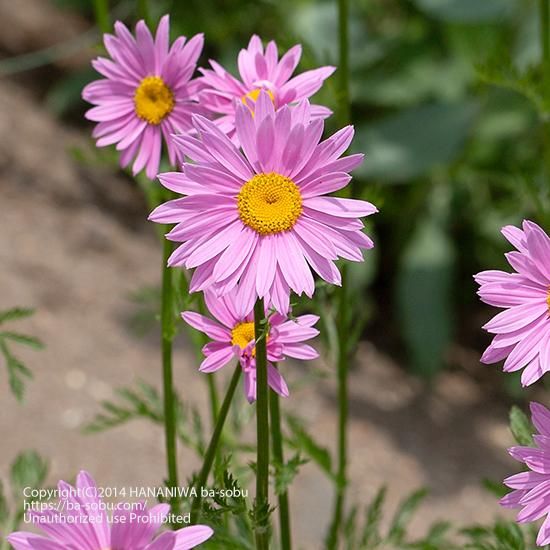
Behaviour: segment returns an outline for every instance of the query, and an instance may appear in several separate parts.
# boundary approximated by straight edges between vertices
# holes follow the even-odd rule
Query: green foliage
[[[445,188],[441,188],[430,198],[431,210],[426,217],[416,228],[409,243],[404,250],[402,262],[398,272],[397,285],[398,312],[404,338],[410,352],[412,365],[418,373],[429,377],[438,371],[444,363],[444,354],[451,340],[453,326],[452,307],[454,251],[446,226],[446,220],[437,218],[446,212],[441,204],[448,200]]]
[[[352,508],[346,520],[343,531],[347,550],[398,550],[411,549],[434,550],[457,550],[450,536],[451,525],[445,522],[438,522],[432,525],[425,536],[415,541],[407,534],[411,519],[427,495],[427,491],[423,489],[414,492],[401,502],[388,528],[383,529],[384,520],[383,515],[386,496],[386,488],[382,487],[365,510],[363,524],[358,520],[359,512],[357,507]]]
[[[103,401],[101,405],[103,410],[85,428],[85,432],[90,433],[99,432],[125,424],[130,421],[140,419],[147,419],[156,424],[162,425],[164,421],[163,403],[159,392],[151,385],[143,381],[138,381],[135,389],[124,387],[116,390],[119,400],[115,402],[107,400]],[[187,446],[193,449],[200,455],[204,452],[205,446],[201,416],[196,408],[184,405],[181,399],[176,394],[176,404],[177,434],[180,440]]]
[[[20,402],[22,401],[25,388],[25,379],[33,378],[30,369],[11,351],[11,344],[17,344],[37,350],[43,349],[43,345],[40,340],[32,336],[8,330],[3,330],[2,325],[11,322],[20,320],[31,317],[34,313],[34,309],[22,308],[17,307],[0,312],[0,353],[4,359],[7,367],[9,384],[12,392]]]
[[[11,463],[9,476],[11,495],[7,495],[3,484],[0,480],[0,533],[6,534],[17,530],[21,522],[24,515],[24,501],[29,503],[37,499],[31,497],[25,498],[23,492],[25,488],[36,489],[43,487],[47,476],[49,467],[48,462],[35,451],[31,450],[27,450],[20,453]],[[0,541],[0,549],[3,550],[8,547],[6,541]]]
[[[307,431],[300,420],[296,416],[286,415],[286,423],[292,435],[286,440],[291,446],[305,454],[309,458],[329,477],[335,480],[336,478],[333,472],[331,455],[328,449],[318,444],[315,440]]]
[[[534,446],[533,435],[536,431],[530,420],[520,408],[514,405],[511,409],[509,415],[510,425],[510,429],[515,439],[519,445],[528,446]]]
[[[303,459],[298,452],[291,457],[288,461],[282,464],[273,461],[274,471],[273,473],[275,493],[278,495],[283,494],[290,486],[298,473],[301,466],[309,462],[307,459]]]
[[[502,21],[503,17],[511,15],[514,11],[517,3],[512,0],[485,0],[481,3],[476,0],[414,0],[414,3],[427,14],[433,17],[446,21],[458,23],[474,23],[490,21]]]

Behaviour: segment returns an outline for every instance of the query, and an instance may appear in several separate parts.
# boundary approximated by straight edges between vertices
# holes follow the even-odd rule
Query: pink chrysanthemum
[[[204,295],[209,312],[220,322],[215,322],[200,314],[188,311],[182,313],[183,319],[194,328],[208,335],[214,341],[204,345],[203,352],[206,357],[199,370],[206,373],[216,372],[234,359],[239,361],[244,373],[244,390],[249,403],[256,400],[256,380],[254,316],[252,310],[245,315],[241,315],[237,306],[237,298],[235,292],[231,292],[223,297],[216,297],[213,292],[206,291]],[[312,326],[320,319],[314,315],[303,315],[291,320],[277,313],[270,314],[266,311],[269,323],[269,332],[267,338],[268,382],[271,388],[283,397],[290,395],[285,380],[272,362],[281,362],[287,357],[309,360],[318,357],[316,350],[303,342],[317,336],[319,331]]]
[[[186,550],[194,548],[211,537],[213,532],[209,526],[197,525],[180,529],[176,531],[166,531],[155,537],[171,508],[166,504],[159,504],[148,510],[141,502],[130,510],[128,506],[116,506],[111,521],[107,517],[94,480],[87,472],[81,471],[77,477],[76,488],[60,480],[58,487],[61,496],[59,509],[50,509],[42,511],[32,511],[28,513],[32,522],[44,532],[46,537],[29,532],[14,532],[7,537],[8,542],[17,550]]]
[[[182,136],[174,138],[184,154],[196,162],[183,164],[182,172],[160,174],[159,178],[164,186],[187,197],[169,201],[153,211],[149,219],[159,223],[178,223],[166,238],[183,244],[176,249],[169,260],[170,265],[196,269],[190,285],[191,291],[200,291],[211,287],[221,296],[238,286],[237,300],[240,315],[249,313],[257,297],[265,297],[267,302],[284,315],[288,312],[290,290],[313,296],[314,280],[310,267],[329,283],[340,284],[340,274],[333,261],[340,257],[355,261],[363,261],[361,249],[370,249],[374,243],[362,230],[364,225],[359,218],[375,213],[377,209],[368,202],[322,195],[342,189],[352,179],[348,173],[361,163],[363,155],[356,154],[340,158],[351,142],[354,132],[353,127],[347,126],[326,140],[319,143],[323,130],[323,120],[311,120],[310,103],[304,99],[297,107],[284,106],[276,112],[268,94],[261,91],[254,114],[243,105],[237,107],[236,131],[243,150],[241,152],[215,124],[200,116],[192,118],[200,137]]]
[[[509,372],[523,369],[521,380],[524,386],[530,385],[543,376],[550,368],[550,238],[539,226],[530,221],[523,221],[523,230],[513,226],[507,226],[502,229],[502,233],[517,250],[506,254],[507,261],[516,272],[511,273],[495,270],[484,271],[476,275],[475,279],[480,286],[478,293],[484,303],[506,309],[482,327],[496,336],[481,358],[482,363],[492,364],[506,358],[502,370]]]
[[[246,104],[253,110],[261,90],[265,90],[269,95],[276,108],[302,100],[310,97],[320,89],[324,81],[335,71],[335,67],[327,66],[304,72],[292,78],[291,77],[299,62],[301,55],[301,45],[294,46],[279,59],[277,46],[274,41],[269,42],[264,51],[261,39],[255,35],[250,39],[248,48],[240,51],[238,58],[238,67],[241,81],[234,77],[215,61],[210,60],[211,69],[198,69],[204,76],[199,79],[205,84],[200,93],[201,104],[214,114],[221,115],[216,122],[224,132],[233,138],[235,133],[236,104]],[[318,105],[311,105],[312,116],[324,118],[330,116],[331,112],[328,108]]]
[[[538,433],[534,438],[536,447],[519,446],[510,448],[509,452],[512,457],[528,467],[529,471],[518,473],[505,479],[503,484],[514,490],[501,499],[501,505],[508,508],[522,508],[517,517],[518,524],[535,521],[546,515],[547,516],[538,533],[537,545],[542,546],[550,544],[550,492],[550,410],[541,404],[532,402],[530,406],[532,417],[532,421]]]
[[[161,19],[154,39],[143,21],[137,22],[135,39],[123,23],[115,22],[115,35],[105,34],[104,39],[105,46],[112,59],[99,57],[92,62],[93,67],[106,78],[89,83],[83,90],[83,98],[96,106],[87,111],[86,118],[98,123],[93,132],[98,147],[114,144],[121,153],[120,163],[124,168],[135,158],[133,165],[134,176],[145,167],[147,176],[152,179],[158,174],[163,138],[166,143],[171,164],[175,165],[177,157],[171,138],[172,133],[181,133],[191,129],[191,115],[197,112],[196,94],[200,85],[197,80],[191,80],[203,45],[203,35],[196,35],[187,42],[185,37],[180,37],[169,48],[169,18],[167,14]]]

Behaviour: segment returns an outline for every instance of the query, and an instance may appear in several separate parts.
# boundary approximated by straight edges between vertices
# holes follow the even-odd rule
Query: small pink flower
[[[171,508],[166,504],[159,504],[148,510],[142,502],[130,509],[126,506],[116,506],[110,521],[107,516],[95,482],[88,472],[83,471],[78,474],[75,488],[61,480],[58,485],[60,496],[60,506],[46,510],[29,512],[32,522],[44,532],[46,536],[39,535],[29,532],[14,532],[7,537],[8,542],[17,550],[188,550],[196,547],[213,535],[212,529],[204,525],[197,525],[173,531],[166,531],[156,536]]]
[[[491,364],[505,359],[503,369],[506,373],[523,369],[521,380],[524,386],[530,385],[542,377],[550,368],[550,238],[536,223],[525,220],[521,229],[513,226],[507,226],[502,229],[503,234],[516,250],[505,255],[515,272],[511,273],[495,270],[483,271],[474,277],[479,286],[478,294],[484,303],[505,309],[482,327],[495,336],[480,360],[484,363]]]
[[[530,406],[532,417],[532,421],[537,430],[538,434],[534,436],[536,447],[519,446],[510,448],[509,452],[512,457],[527,466],[530,470],[510,476],[504,480],[504,484],[514,490],[501,499],[501,505],[508,508],[522,508],[517,517],[517,523],[533,522],[547,515],[538,533],[537,545],[542,546],[550,544],[550,496],[550,410],[538,403],[532,402]]]
[[[261,39],[255,35],[250,39],[248,48],[240,51],[238,58],[238,65],[241,81],[234,77],[215,61],[210,60],[211,69],[199,69],[203,76],[199,79],[205,85],[200,94],[201,104],[214,114],[221,115],[216,121],[222,130],[232,138],[235,136],[235,125],[236,105],[246,104],[253,110],[261,89],[266,91],[276,108],[302,100],[310,97],[320,89],[324,81],[335,71],[335,67],[327,66],[307,71],[291,78],[299,62],[301,55],[301,45],[294,46],[279,59],[277,46],[274,41],[269,42],[264,51]],[[332,112],[323,106],[311,105],[312,117],[327,118]]]
[[[308,99],[293,107],[284,106],[276,112],[268,93],[261,91],[254,114],[243,104],[237,107],[236,130],[242,150],[238,149],[215,124],[200,116],[192,117],[199,137],[179,136],[175,138],[181,152],[195,161],[183,163],[182,172],[164,173],[158,177],[165,187],[186,196],[163,204],[152,212],[149,219],[159,223],[178,223],[166,238],[181,243],[169,259],[169,265],[196,268],[190,286],[192,292],[211,288],[221,296],[238,286],[237,299],[240,315],[249,314],[257,297],[266,298],[266,303],[284,315],[288,312],[290,290],[312,297],[315,287],[312,269],[327,282],[339,285],[342,279],[334,261],[339,257],[358,262],[363,260],[362,249],[373,248],[373,242],[363,231],[362,218],[378,211],[370,202],[324,195],[343,189],[351,179],[349,172],[362,163],[363,155],[356,154],[340,158],[349,146],[354,134],[354,128],[349,125],[322,142],[323,120],[312,118]]]
[[[99,57],[92,62],[93,67],[106,78],[92,82],[85,87],[82,94],[84,99],[95,106],[86,113],[87,118],[98,123],[93,132],[98,148],[114,144],[121,153],[120,164],[125,168],[134,158],[133,167],[134,175],[146,168],[147,177],[152,179],[158,174],[163,139],[167,146],[170,163],[175,166],[177,158],[171,135],[188,131],[192,128],[191,117],[198,109],[196,94],[200,85],[197,80],[191,80],[204,43],[203,34],[196,35],[187,42],[185,37],[180,37],[169,48],[169,18],[166,14],[160,21],[154,40],[144,21],[137,22],[135,39],[123,23],[115,22],[115,35],[105,34],[104,39],[105,46],[112,59]]]
[[[249,403],[256,400],[256,372],[254,320],[253,310],[242,316],[237,305],[236,292],[231,292],[220,298],[210,291],[204,293],[207,307],[217,322],[195,312],[187,311],[182,313],[183,319],[191,326],[209,336],[214,341],[204,345],[203,352],[206,357],[199,370],[206,373],[215,372],[234,360],[239,360],[244,373],[244,390]],[[291,320],[277,313],[270,314],[266,311],[269,318],[269,332],[267,338],[268,382],[271,388],[285,398],[290,394],[287,385],[279,371],[272,363],[284,361],[288,357],[308,360],[318,357],[316,350],[303,342],[317,336],[319,331],[312,326],[320,319],[314,315],[303,315]]]

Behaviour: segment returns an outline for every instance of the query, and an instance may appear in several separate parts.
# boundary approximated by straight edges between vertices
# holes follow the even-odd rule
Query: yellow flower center
[[[548,313],[550,316],[550,287],[549,287],[547,292],[547,296],[546,301],[548,309]]]
[[[274,94],[269,90],[267,89],[257,88],[253,90],[252,90],[246,94],[241,97],[241,100],[244,105],[247,105],[247,100],[250,99],[254,102],[258,100],[260,93],[262,90],[266,92],[269,96],[272,102],[274,103],[275,99],[274,98]]]
[[[302,198],[298,187],[291,179],[273,172],[257,174],[243,185],[237,197],[237,205],[239,216],[242,222],[253,229],[261,235],[268,235],[290,230],[294,225],[302,213]]]
[[[135,92],[134,99],[136,115],[145,120],[150,124],[157,125],[173,110],[175,104],[173,92],[164,82],[159,76],[148,76],[142,80]]]
[[[238,345],[241,349],[245,349],[250,342],[255,339],[255,326],[253,321],[248,322],[242,322],[238,324],[233,328],[232,333],[232,337],[231,341],[232,345]],[[255,353],[255,348],[253,351],[253,356]]]

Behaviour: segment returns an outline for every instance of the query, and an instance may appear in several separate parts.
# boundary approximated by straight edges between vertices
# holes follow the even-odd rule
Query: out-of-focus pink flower
[[[209,336],[214,341],[204,345],[203,352],[206,357],[200,367],[201,372],[209,373],[217,371],[235,359],[239,361],[244,373],[244,391],[249,402],[253,402],[256,398],[255,328],[253,310],[244,315],[239,313],[236,292],[231,292],[222,297],[217,297],[211,290],[204,293],[207,307],[217,322],[195,312],[187,311],[182,313],[183,319],[190,325]],[[303,342],[318,335],[318,330],[312,327],[320,319],[314,315],[303,315],[293,319],[289,319],[277,313],[270,314],[266,309],[269,325],[269,331],[267,337],[268,382],[272,389],[285,398],[290,394],[287,385],[279,371],[272,363],[280,362],[289,357],[308,360],[318,357],[316,350]]]
[[[530,385],[543,376],[550,368],[550,239],[543,229],[531,221],[524,221],[521,229],[514,226],[507,226],[502,229],[503,234],[517,250],[506,254],[507,260],[515,271],[511,273],[495,270],[484,271],[474,276],[480,286],[478,293],[484,303],[505,309],[482,327],[495,336],[480,360],[489,365],[505,359],[503,371],[511,372],[523,369],[521,380],[524,386]]]
[[[33,511],[29,512],[33,524],[40,528],[46,536],[21,531],[10,534],[7,539],[15,550],[106,550],[110,549],[123,550],[188,550],[194,548],[211,537],[214,531],[206,525],[198,525],[187,527],[174,531],[166,531],[156,536],[171,508],[166,504],[159,504],[148,510],[142,502],[135,506],[116,506],[110,521],[107,516],[95,482],[88,472],[82,471],[78,474],[75,488],[63,481],[59,481],[60,506],[42,511]]]
[[[234,77],[215,61],[210,60],[211,69],[199,69],[203,75],[200,79],[205,87],[200,91],[201,105],[219,117],[216,122],[224,132],[232,138],[235,137],[235,127],[236,105],[243,104],[254,110],[260,91],[265,89],[276,108],[295,103],[310,97],[320,89],[324,81],[335,71],[335,67],[327,66],[307,71],[292,77],[301,57],[301,45],[294,46],[279,59],[277,46],[274,41],[269,42],[264,50],[261,39],[255,34],[250,40],[247,48],[240,51],[238,58],[238,65],[240,80]],[[326,118],[332,113],[328,108],[318,105],[311,105],[312,117]]]
[[[134,175],[144,169],[151,180],[158,174],[163,140],[166,144],[171,165],[176,165],[177,157],[171,135],[188,131],[192,128],[191,116],[199,110],[195,100],[200,83],[192,78],[204,41],[202,33],[186,41],[186,37],[179,37],[169,48],[169,18],[166,14],[160,21],[154,40],[144,21],[137,22],[135,39],[122,22],[115,22],[115,35],[105,34],[104,39],[105,46],[112,59],[99,57],[92,62],[94,68],[106,78],[89,83],[83,90],[83,98],[96,106],[86,112],[87,118],[98,123],[92,133],[99,147],[115,144],[120,153],[120,164],[125,168],[134,158],[133,167]]]
[[[536,447],[519,446],[510,448],[509,452],[512,457],[526,465],[530,470],[510,476],[504,480],[504,484],[514,490],[501,499],[501,505],[508,508],[522,508],[517,517],[518,524],[535,521],[546,515],[537,537],[537,545],[542,546],[550,544],[550,482],[550,410],[538,403],[532,402],[530,406],[533,423],[538,433],[534,437]]]

